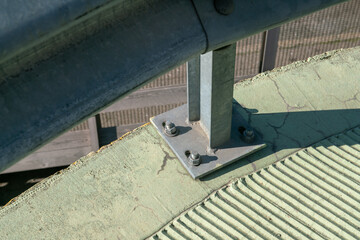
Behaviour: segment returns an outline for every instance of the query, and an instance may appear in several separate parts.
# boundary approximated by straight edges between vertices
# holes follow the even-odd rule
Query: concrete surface
[[[154,240],[162,239],[166,240],[173,239],[294,239],[359,239],[360,233],[360,195],[357,190],[360,182],[360,128],[358,127],[344,133],[338,134],[321,141],[314,145],[301,150],[270,166],[229,183],[189,210],[181,214],[150,238]]]

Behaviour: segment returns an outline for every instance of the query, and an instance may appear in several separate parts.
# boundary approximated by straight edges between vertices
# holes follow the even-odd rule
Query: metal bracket
[[[183,165],[194,179],[202,177],[235,161],[265,147],[266,146],[258,134],[259,133],[254,132],[254,140],[250,139],[248,144],[244,132],[245,130],[251,128],[235,109],[233,112],[231,138],[226,144],[214,149],[209,149],[208,144],[208,139],[199,122],[188,122],[186,117],[187,113],[186,105],[184,105],[157,116],[151,119],[151,121],[168,144]],[[166,121],[170,121],[175,124],[178,132],[175,137],[170,137],[165,133]],[[193,164],[195,159],[198,153],[201,161],[200,165]],[[195,158],[191,157],[192,153]]]
[[[151,119],[151,121],[179,159],[183,165],[194,179],[199,178],[207,174],[248,155],[266,146],[259,135],[248,124],[241,116],[237,110],[241,106],[233,104],[233,91],[235,56],[236,46],[233,44],[228,46],[202,55],[188,62],[188,104],[159,115]]]

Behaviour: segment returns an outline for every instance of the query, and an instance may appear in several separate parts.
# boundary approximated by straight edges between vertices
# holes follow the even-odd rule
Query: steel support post
[[[200,120],[200,56],[197,56],[187,62],[187,92],[188,120],[191,121],[196,121]]]
[[[92,151],[96,151],[99,150],[100,146],[99,141],[99,136],[98,131],[99,127],[98,125],[98,121],[100,117],[98,113],[96,116],[91,117],[88,119],[89,131],[91,147]]]
[[[280,27],[277,27],[266,31],[265,34],[264,38],[262,62],[261,63],[260,72],[271,70],[275,67],[275,64],[278,46],[278,42],[280,31]]]
[[[232,44],[221,49],[209,52],[200,56],[200,104],[201,108],[200,113],[200,122],[209,139],[209,148],[215,148],[224,144],[230,139],[231,131],[232,110],[235,58],[236,44]]]

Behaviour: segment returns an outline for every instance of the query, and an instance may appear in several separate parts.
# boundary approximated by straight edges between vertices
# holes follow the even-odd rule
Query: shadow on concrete
[[[208,181],[233,170],[251,164],[254,171],[260,168],[253,163],[260,159],[283,150],[293,150],[293,152],[300,148],[305,148],[333,135],[338,134],[351,129],[360,125],[360,109],[341,109],[314,111],[302,111],[302,109],[290,109],[289,112],[269,113],[260,113],[255,109],[249,109],[236,107],[236,111],[239,111],[242,116],[247,119],[248,123],[261,135],[267,147],[249,156],[239,160],[200,179],[202,181]],[[279,160],[285,156],[281,156]]]

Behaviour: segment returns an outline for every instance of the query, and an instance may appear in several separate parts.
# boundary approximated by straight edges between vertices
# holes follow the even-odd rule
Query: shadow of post
[[[271,113],[259,113],[257,109],[249,109],[236,106],[234,110],[239,112],[248,122],[262,137],[267,147],[249,156],[235,162],[202,178],[201,181],[208,181],[233,170],[251,164],[254,172],[260,167],[253,163],[260,159],[273,155],[279,160],[301,148],[305,148],[333,135],[349,130],[360,125],[360,109],[340,109],[312,111],[295,111]]]

